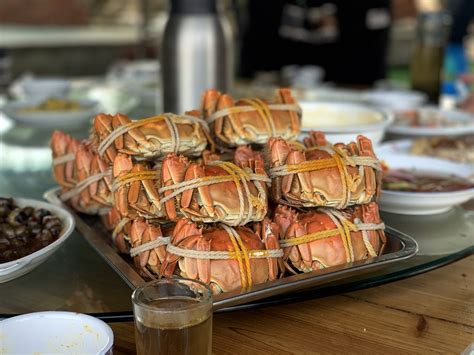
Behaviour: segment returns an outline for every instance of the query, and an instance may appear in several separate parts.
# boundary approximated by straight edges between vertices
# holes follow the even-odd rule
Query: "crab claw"
[[[304,143],[307,148],[316,147],[322,147],[328,145],[328,142],[323,132],[319,131],[310,131],[308,136],[304,138]]]
[[[289,207],[285,205],[279,204],[274,211],[273,221],[280,227],[281,237],[285,235],[288,229],[288,227],[298,219],[298,214],[295,209]]]
[[[207,89],[202,95],[202,105],[204,117],[207,118],[213,114],[216,110],[218,101],[221,95],[222,94],[218,91],[214,89]]]
[[[185,176],[187,169],[189,165],[189,161],[186,157],[172,153],[171,153],[166,156],[163,162],[162,167],[162,182],[164,187],[170,186],[184,181]],[[165,208],[167,216],[172,220],[175,220],[177,217],[177,212],[176,210],[179,203],[176,198],[172,199],[165,202]],[[173,190],[168,190],[164,192],[165,197],[173,193]]]

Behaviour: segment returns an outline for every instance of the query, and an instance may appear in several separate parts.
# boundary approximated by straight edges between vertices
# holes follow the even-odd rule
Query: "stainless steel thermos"
[[[209,88],[215,88],[225,92],[230,89],[233,73],[233,46],[230,26],[225,17],[219,15],[217,7],[216,0],[171,0],[171,9],[169,18],[164,31],[161,48],[161,56],[163,87],[163,102],[165,112],[172,112],[181,114],[188,110],[199,108],[202,92]]]

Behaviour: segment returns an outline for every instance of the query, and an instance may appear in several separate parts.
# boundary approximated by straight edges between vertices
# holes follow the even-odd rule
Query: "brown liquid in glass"
[[[145,354],[149,355],[156,354],[168,354],[179,355],[183,354],[202,355],[211,354],[212,344],[212,318],[208,317],[204,320],[190,320],[189,326],[179,324],[175,327],[172,325],[162,328],[156,326],[155,322],[143,323],[137,319],[135,321],[135,328],[137,351],[138,355]],[[196,300],[183,298],[185,299],[163,299],[154,301],[149,303],[150,306],[160,308],[178,308],[197,303]]]

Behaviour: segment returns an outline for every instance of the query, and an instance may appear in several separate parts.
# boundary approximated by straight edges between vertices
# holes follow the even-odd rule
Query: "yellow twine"
[[[289,238],[282,241],[281,241],[280,245],[283,247],[287,247],[299,245],[304,243],[308,243],[317,240],[325,239],[333,236],[337,236],[339,234],[339,230],[337,229],[333,229],[329,230],[326,230],[308,234],[302,236]]]
[[[150,180],[154,180],[159,178],[159,172],[155,171],[151,171],[147,170],[148,171],[144,171],[130,172],[123,175],[115,178],[114,185],[114,190],[116,190],[124,186],[124,185],[132,183],[136,181]]]
[[[239,269],[241,280],[241,284],[242,288],[247,288],[247,282],[246,275],[244,269],[244,265],[242,260],[242,256],[239,249],[237,241],[234,238],[234,236],[230,228],[226,226],[224,226],[224,227],[228,234],[234,249],[236,258],[237,258]]]
[[[242,240],[235,230],[233,230],[233,231],[235,238],[239,244],[242,251],[246,267],[246,274],[248,285],[248,287],[251,287],[253,283],[252,280],[251,269],[250,264],[249,253]]]
[[[262,119],[266,127],[267,131],[270,136],[274,136],[274,132],[272,126],[270,122],[271,118],[271,115],[269,118],[266,114],[263,102],[260,101],[255,99],[243,99],[241,100],[244,104],[245,103],[254,108]]]

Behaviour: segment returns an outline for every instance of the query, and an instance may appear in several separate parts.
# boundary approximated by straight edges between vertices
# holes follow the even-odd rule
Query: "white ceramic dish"
[[[110,326],[98,319],[84,314],[69,312],[54,312],[50,311],[27,314],[7,319],[0,322],[0,354],[97,354],[104,355],[112,354],[114,336]]]
[[[431,136],[455,136],[469,134],[474,134],[474,115],[460,110],[445,110],[433,107],[422,107],[417,110],[430,111],[440,114],[450,120],[461,123],[459,125],[435,127],[415,127],[407,126],[395,123],[389,127],[388,126],[387,132],[400,136],[410,137]]]
[[[71,83],[68,79],[56,77],[51,77],[37,78],[30,75],[25,75],[13,83],[10,89],[11,93],[16,97],[26,99],[34,99],[38,100],[45,99],[49,97],[63,97],[67,95],[70,89]]]
[[[412,192],[406,192],[382,190],[380,202],[380,210],[399,214],[418,215],[423,215],[443,213],[449,210],[454,206],[464,203],[474,197],[474,188],[464,190],[451,192],[434,192],[430,193]],[[415,169],[419,171],[437,173],[444,175],[454,175],[465,178],[470,179],[474,178],[474,168],[468,165],[435,158],[396,154],[381,154],[380,151],[376,151],[379,159],[385,162],[389,168],[396,169]]]
[[[396,110],[407,110],[416,108],[421,106],[427,102],[427,95],[423,93],[417,91],[405,90],[372,90],[374,91],[369,91],[363,94],[364,100],[366,102],[379,107]]]
[[[74,231],[75,223],[73,216],[69,212],[62,208],[49,203],[30,199],[18,198],[14,198],[15,204],[20,207],[30,206],[36,208],[42,208],[47,210],[58,217],[62,221],[63,227],[61,234],[57,240],[45,247],[31,254],[16,260],[5,263],[0,263],[0,283],[12,280],[25,274],[32,270],[43,262],[57,250],[58,250],[71,234]]]
[[[399,140],[395,140],[386,142],[375,147],[375,152],[378,157],[380,156],[394,154],[410,155],[410,151],[413,144],[413,139],[401,139]]]
[[[336,88],[328,86],[310,89],[291,89],[294,93],[296,99],[300,101],[307,101],[336,102],[344,102],[363,103],[363,92],[359,90],[344,89]]]
[[[345,143],[355,140],[358,134],[362,134],[372,140],[374,145],[379,143],[382,139],[386,129],[393,121],[393,116],[390,112],[383,109],[376,108],[361,104],[344,102],[299,102],[303,111],[302,128],[302,133],[299,138],[303,139],[310,130],[318,130],[324,132],[328,140],[332,143],[344,142]]]
[[[35,111],[37,112],[22,111],[26,108],[38,105],[42,101],[34,100],[23,100],[21,101],[13,101],[3,106],[2,111],[10,118],[16,122],[45,129],[73,129],[83,127],[87,122],[91,121],[98,112],[98,106],[96,101],[90,100],[78,100],[82,108],[76,111]]]

